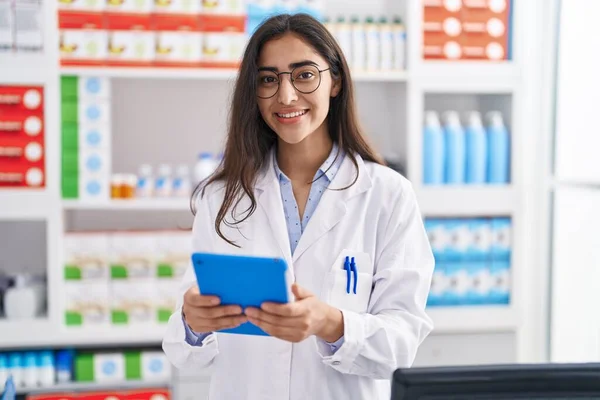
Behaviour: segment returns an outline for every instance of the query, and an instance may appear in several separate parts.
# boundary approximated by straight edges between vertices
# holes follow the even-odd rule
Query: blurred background
[[[597,156],[596,106],[600,105],[600,36],[596,31],[600,2],[589,0],[0,0],[0,387],[9,373],[15,377],[19,398],[41,399],[94,397],[203,399],[208,393],[209,371],[173,371],[159,349],[165,324],[174,306],[177,284],[189,258],[192,215],[189,209],[190,189],[214,169],[221,156],[230,96],[239,60],[248,37],[268,14],[306,12],[320,19],[336,37],[352,69],[361,120],[371,141],[394,169],[413,183],[437,263],[427,308],[436,328],[421,346],[415,366],[599,360],[600,239],[593,225],[600,222],[600,163]]]

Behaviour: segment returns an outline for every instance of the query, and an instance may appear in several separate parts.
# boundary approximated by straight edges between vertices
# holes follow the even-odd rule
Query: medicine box
[[[64,296],[64,322],[65,326],[70,327],[103,326],[107,326],[109,322],[109,302],[110,296],[108,282],[104,281],[91,281],[72,279],[67,279],[65,283]]]
[[[510,218],[495,218],[491,220],[492,242],[491,254],[492,260],[499,261],[509,261],[511,257],[511,248],[512,244],[511,233],[511,222]]]
[[[188,16],[186,15],[175,16],[171,15],[158,15],[154,17],[156,33],[156,60],[155,65],[176,66],[198,66],[202,58],[202,45],[203,35],[200,29],[200,19],[193,15]]]
[[[152,19],[151,15],[147,14],[134,15],[130,14],[115,14],[107,16],[106,25],[108,32],[108,53],[107,64],[114,66],[150,66],[154,60],[155,54],[156,39],[154,30],[152,28]]]
[[[71,11],[59,11],[59,46],[62,65],[101,65],[108,56],[108,34],[104,27],[104,16],[100,13],[86,13]]]

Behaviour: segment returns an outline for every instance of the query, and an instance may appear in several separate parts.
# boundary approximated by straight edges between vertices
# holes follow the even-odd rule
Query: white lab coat
[[[424,310],[433,270],[434,261],[411,184],[403,177],[387,167],[358,159],[359,177],[353,186],[341,191],[327,190],[323,195],[293,254],[291,253],[278,181],[271,162],[257,180],[256,193],[258,205],[254,214],[237,228],[223,227],[226,236],[242,246],[236,249],[220,238],[214,230],[215,217],[223,198],[222,186],[208,187],[206,196],[199,200],[193,228],[193,251],[280,257],[284,257],[290,267],[291,278],[326,302],[342,310],[344,322],[344,343],[334,354],[326,343],[313,336],[296,345],[276,338],[215,333],[205,339],[201,347],[187,345],[181,313],[181,299],[176,312],[170,318],[163,344],[166,355],[177,368],[197,370],[211,367],[210,400],[270,400],[389,399],[392,373],[396,368],[412,366],[419,345],[432,329],[432,323]],[[329,189],[344,188],[354,180],[356,170],[349,157],[345,158]],[[342,267],[346,255],[355,257],[358,269],[357,295],[346,294],[346,272]],[[188,268],[181,287],[181,295],[196,282],[193,270]],[[238,209],[243,212],[249,202],[243,202]]]

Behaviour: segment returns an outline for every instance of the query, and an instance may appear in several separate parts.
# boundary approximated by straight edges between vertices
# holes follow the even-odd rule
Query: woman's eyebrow
[[[292,69],[308,65],[312,65],[318,68],[318,64],[316,62],[309,60],[303,60],[301,61],[300,61],[289,64],[289,68]],[[278,68],[277,67],[269,66],[263,66],[258,68],[259,71],[266,71],[279,72]]]

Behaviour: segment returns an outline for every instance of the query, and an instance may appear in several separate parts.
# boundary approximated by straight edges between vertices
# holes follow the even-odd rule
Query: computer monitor
[[[544,400],[568,400],[572,399],[585,400],[600,400],[600,362],[591,364],[530,364],[442,367],[399,369],[394,373],[392,383],[392,400],[470,400],[474,399],[497,400],[529,399]]]

